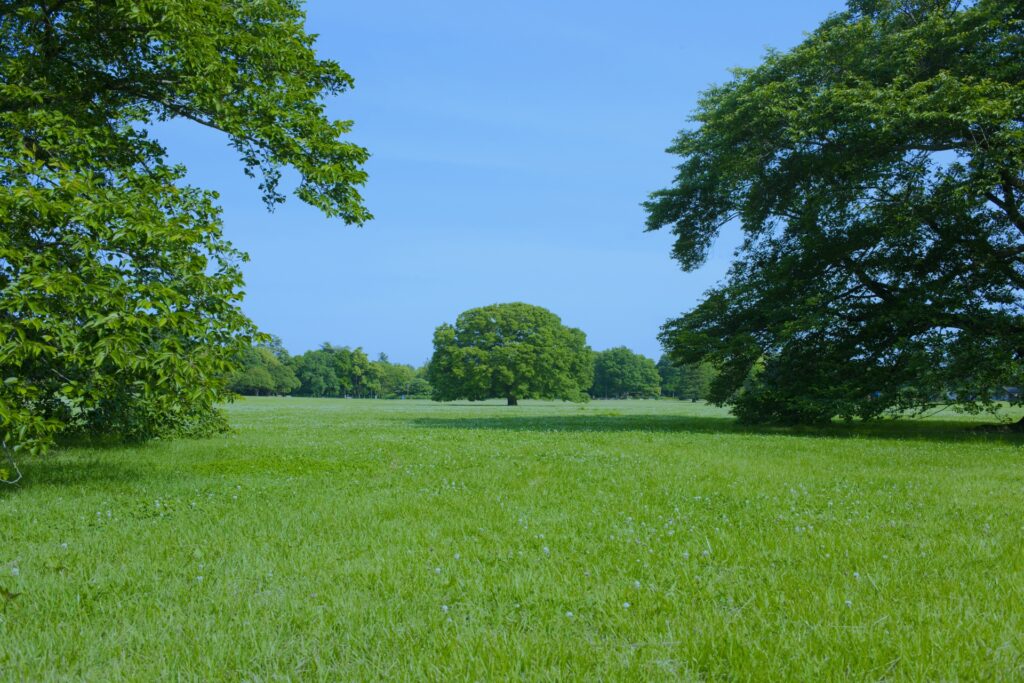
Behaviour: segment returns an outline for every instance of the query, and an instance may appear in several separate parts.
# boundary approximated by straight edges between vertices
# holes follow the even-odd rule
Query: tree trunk
[[[510,406],[516,406],[518,405],[517,400],[515,397],[508,397],[507,400],[507,405]]]

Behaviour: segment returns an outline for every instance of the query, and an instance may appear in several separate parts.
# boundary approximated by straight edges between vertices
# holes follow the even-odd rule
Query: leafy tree
[[[834,15],[791,52],[769,54],[758,68],[736,71],[733,81],[705,92],[693,117],[697,127],[679,134],[670,151],[683,157],[673,186],[653,194],[647,204],[649,230],[670,227],[677,238],[672,252],[686,270],[700,266],[722,226],[737,218],[746,238],[725,282],[692,311],[662,328],[662,339],[677,364],[710,361],[721,370],[710,391],[713,401],[732,403],[741,419],[784,423],[823,421],[836,416],[869,418],[900,409],[919,409],[950,396],[969,411],[985,408],[1004,386],[1024,386],[1024,4],[1002,0],[850,0],[847,11]]]
[[[324,343],[320,349],[310,351],[292,360],[295,372],[300,381],[300,386],[296,393],[309,396],[352,397],[362,398],[379,396],[381,389],[379,371],[371,362],[365,352],[361,348],[352,349]]]
[[[430,395],[430,386],[425,380],[418,376],[416,369],[409,365],[391,363],[383,352],[377,361],[373,362],[380,388],[379,397],[388,399],[399,398],[426,397]]]
[[[288,362],[291,356],[284,347],[281,339],[277,335],[265,334],[261,340],[257,344],[258,347],[266,349],[275,357],[284,363]]]
[[[407,388],[406,398],[430,398],[433,392],[432,387],[428,380],[417,372],[417,375],[412,379]]]
[[[300,387],[300,383],[294,372],[290,366],[276,359],[272,360],[268,360],[265,366],[269,373],[273,381],[273,393],[280,395],[284,395],[289,394]]]
[[[328,354],[323,351],[311,351],[292,359],[294,371],[300,383],[300,387],[294,392],[301,395],[318,397],[339,395],[340,381]]]
[[[258,364],[246,367],[234,376],[229,384],[231,390],[241,394],[252,395],[268,395],[274,393],[275,387],[274,379],[266,367]]]
[[[657,367],[661,380],[661,391],[663,395],[694,401],[708,399],[712,383],[716,375],[714,368],[706,363],[679,365],[674,364],[669,357],[663,355],[659,360]]]
[[[650,398],[657,397],[661,391],[661,379],[654,361],[623,346],[595,353],[594,372],[594,381],[589,393],[592,397],[613,398]]]
[[[460,314],[454,325],[442,324],[434,333],[434,353],[428,367],[427,378],[433,388],[432,399],[442,401],[461,399],[480,400],[506,397],[508,405],[516,405],[518,399],[537,398],[583,401],[587,399],[586,390],[593,382],[593,360],[583,332],[563,325],[559,317],[543,308],[522,303],[508,303],[471,309]]]
[[[228,388],[235,393],[253,395],[287,394],[300,387],[300,383],[291,367],[284,362],[275,351],[287,360],[287,353],[278,343],[276,347],[272,346],[262,345],[248,349],[243,353],[239,362],[241,368],[229,379]]]
[[[163,434],[205,433],[224,425],[215,408],[238,352],[248,346],[256,330],[239,309],[242,254],[224,240],[214,194],[184,184],[185,169],[168,164],[164,150],[147,132],[153,122],[177,117],[224,132],[248,174],[261,177],[260,188],[268,207],[283,201],[278,182],[286,166],[298,172],[297,196],[328,214],[356,224],[369,219],[356,188],[364,182],[365,150],[341,139],[351,123],[326,119],[323,98],[347,90],[353,81],[336,63],[316,59],[299,4],[293,0],[39,1],[0,2],[0,185],[0,214],[4,219],[0,246],[0,438],[17,448],[41,449],[55,434],[73,429],[142,438]]]

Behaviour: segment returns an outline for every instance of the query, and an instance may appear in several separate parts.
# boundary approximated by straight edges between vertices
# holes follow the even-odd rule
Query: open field
[[[28,480],[17,490],[0,490],[0,588],[20,596],[0,599],[0,680],[214,680],[339,680],[634,679],[1021,679],[1024,673],[1024,440],[969,434],[959,422],[933,421],[797,432],[741,430],[719,409],[673,401],[597,402],[585,405],[527,402],[521,406],[303,399],[249,399],[229,407],[236,433],[211,440],[160,442],[138,447],[69,450],[25,465]]]

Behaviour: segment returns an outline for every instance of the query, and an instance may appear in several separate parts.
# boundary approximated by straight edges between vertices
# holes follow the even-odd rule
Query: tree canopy
[[[428,366],[427,377],[433,388],[432,398],[441,401],[461,399],[478,400],[504,397],[509,405],[516,405],[519,399],[537,398],[585,401],[593,379],[593,359],[583,331],[563,325],[559,317],[546,309],[523,303],[507,303],[471,309],[459,315],[454,325],[442,324],[434,333],[434,353]]]
[[[356,225],[370,218],[356,189],[365,181],[366,150],[343,139],[352,123],[325,117],[324,98],[348,90],[353,80],[335,62],[317,59],[296,0],[23,1],[0,4],[0,185],[0,209],[5,221],[0,247],[0,438],[13,447],[39,449],[56,433],[75,429],[143,438],[159,434],[207,432],[223,425],[214,409],[240,350],[248,347],[256,329],[240,311],[242,254],[223,238],[215,194],[185,184],[185,169],[168,164],[164,149],[148,133],[151,123],[176,117],[223,132],[270,208],[285,199],[278,183],[286,166],[297,171],[297,197],[330,215]]]
[[[383,353],[373,362],[361,348],[340,347],[325,343],[320,348],[293,358],[291,362],[300,383],[294,394],[321,397],[384,398],[424,398],[431,394],[430,386],[424,377],[425,371],[416,369],[409,365],[393,363]]]
[[[240,358],[238,371],[231,376],[228,382],[228,388],[232,391],[245,395],[286,395],[299,388],[300,383],[289,363],[291,358],[277,337],[269,337],[268,340],[243,351]]]
[[[338,347],[325,342],[320,349],[309,351],[295,358],[294,363],[295,372],[300,381],[300,385],[295,394],[319,397],[368,397],[373,395],[377,385],[377,376],[366,353],[360,348]]]
[[[589,393],[594,398],[656,398],[661,392],[661,379],[654,361],[623,346],[595,353],[594,370],[594,381]]]
[[[673,362],[670,356],[663,355],[656,364],[661,380],[661,394],[665,396],[694,401],[708,399],[710,395],[710,389],[716,375],[715,369],[710,365],[706,363],[689,364],[679,365]]]
[[[680,133],[669,151],[683,157],[672,187],[653,193],[646,204],[649,230],[669,227],[677,238],[672,252],[686,270],[700,266],[723,226],[737,220],[746,236],[725,282],[710,291],[695,309],[663,327],[662,339],[676,363],[711,362],[721,370],[710,391],[715,402],[733,404],[739,417],[753,421],[798,422],[874,416],[951,399],[968,409],[983,409],[1007,387],[1024,385],[1024,4],[1002,0],[851,0],[845,12],[832,16],[791,52],[771,52],[758,68],[737,70],[732,81],[704,92],[693,118],[695,127]]]

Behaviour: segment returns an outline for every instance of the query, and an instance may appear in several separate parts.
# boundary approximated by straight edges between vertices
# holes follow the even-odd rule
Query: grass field
[[[0,680],[492,680],[496,679],[685,680],[728,679],[822,680],[1024,679],[1024,440],[972,434],[959,422],[934,420],[800,432],[743,430],[717,408],[671,401],[597,402],[585,405],[527,402],[520,406],[292,399],[247,399],[229,408],[236,432],[220,438],[100,449],[73,449],[23,464],[27,480],[16,490],[0,490]]]

